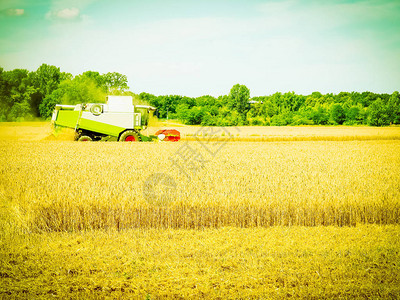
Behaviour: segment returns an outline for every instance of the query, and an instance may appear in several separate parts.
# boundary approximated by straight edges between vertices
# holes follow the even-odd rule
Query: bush
[[[337,103],[336,103],[331,106],[331,119],[337,124],[342,125],[346,119],[345,111],[344,110],[341,104]]]
[[[350,125],[359,124],[358,121],[359,123],[360,108],[357,106],[351,106],[346,112],[346,119],[345,123],[346,125]]]
[[[44,119],[49,119],[51,116],[56,104],[60,104],[61,102],[62,92],[59,90],[55,90],[53,93],[44,98],[39,106],[39,110],[40,116]]]
[[[282,115],[276,115],[271,118],[271,126],[283,126],[288,125],[288,124],[284,116]]]
[[[301,125],[312,125],[314,124],[312,120],[310,120],[305,116],[299,115],[299,114],[294,116],[290,125],[296,126]]]
[[[256,126],[263,126],[265,125],[265,121],[263,117],[259,116],[255,116],[257,117],[249,118],[248,117],[249,125]]]
[[[201,123],[202,126],[217,126],[218,122],[217,117],[213,116],[208,113],[206,113],[203,117]]]
[[[379,98],[376,100],[369,106],[368,111],[368,120],[367,118],[368,125],[373,126],[386,126],[390,124],[390,116],[389,112],[387,108],[384,104],[382,100],[382,99]]]
[[[27,119],[31,119],[34,117],[30,114],[31,110],[30,105],[25,101],[24,101],[20,103],[14,103],[14,105],[12,107],[8,117],[9,121],[24,121]]]
[[[313,124],[318,125],[327,125],[329,120],[329,115],[325,108],[321,106],[317,106],[312,109],[309,116],[309,119],[313,121]]]

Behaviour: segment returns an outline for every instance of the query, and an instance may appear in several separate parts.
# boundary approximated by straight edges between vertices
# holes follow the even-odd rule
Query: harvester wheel
[[[91,137],[86,135],[83,135],[79,137],[78,140],[79,141],[92,141],[92,138]]]
[[[140,141],[140,139],[138,133],[132,130],[128,130],[124,132],[120,135],[119,141],[130,142],[136,142]]]

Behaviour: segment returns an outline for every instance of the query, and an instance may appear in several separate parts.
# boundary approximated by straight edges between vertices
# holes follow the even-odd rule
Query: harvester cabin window
[[[135,111],[136,113],[140,113],[141,115],[141,119],[142,125],[147,126],[149,118],[149,116],[148,109],[146,108],[139,107],[135,107]]]

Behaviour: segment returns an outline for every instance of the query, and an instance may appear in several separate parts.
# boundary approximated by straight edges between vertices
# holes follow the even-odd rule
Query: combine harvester
[[[132,96],[106,96],[106,103],[92,103],[72,105],[56,105],[55,109],[52,116],[52,122],[55,128],[55,135],[60,128],[73,128],[75,131],[75,140],[80,141],[127,141],[131,142],[140,141],[152,141],[157,139],[164,141],[178,141],[180,138],[180,133],[176,130],[158,130],[155,135],[148,136],[141,134],[141,130],[147,129],[150,117],[156,108],[150,106],[140,105],[133,105]]]

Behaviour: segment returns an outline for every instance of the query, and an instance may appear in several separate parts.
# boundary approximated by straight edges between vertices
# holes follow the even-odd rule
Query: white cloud
[[[58,12],[57,15],[59,18],[66,19],[74,19],[78,17],[79,17],[79,13],[80,13],[78,9],[77,8],[73,8],[69,9],[67,8]]]
[[[24,15],[25,12],[24,9],[18,8],[15,8],[11,9],[6,9],[2,11],[2,14],[9,16],[20,16]]]
[[[52,20],[58,20],[56,19],[63,20],[75,20],[80,19],[80,10],[76,8],[66,8],[59,10],[55,10],[51,11],[46,14],[46,18]]]
[[[16,16],[20,16],[24,14],[24,9],[10,9],[9,12],[10,15]]]

